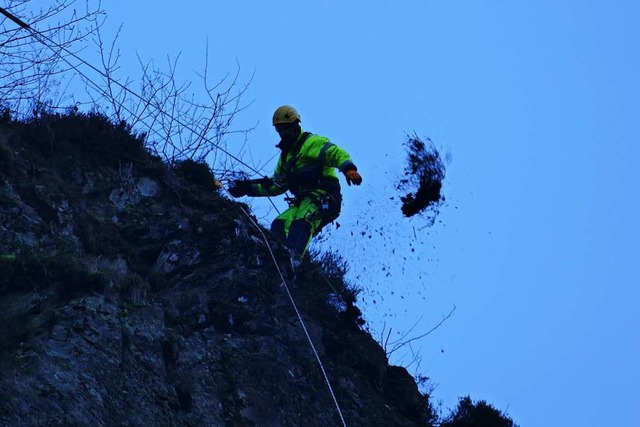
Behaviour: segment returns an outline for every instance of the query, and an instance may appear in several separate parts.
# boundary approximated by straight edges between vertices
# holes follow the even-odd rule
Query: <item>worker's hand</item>
[[[247,195],[248,191],[249,184],[244,181],[237,180],[231,182],[228,188],[229,194],[235,198],[238,198]]]
[[[351,183],[352,183],[356,185],[360,185],[362,182],[362,178],[360,174],[354,169],[349,169],[351,170],[348,170],[344,173],[348,184],[350,187]]]

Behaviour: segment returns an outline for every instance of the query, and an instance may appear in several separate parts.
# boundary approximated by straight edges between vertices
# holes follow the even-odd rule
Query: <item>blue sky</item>
[[[327,136],[350,152],[365,179],[361,188],[346,187],[341,227],[328,232],[327,243],[351,261],[351,278],[364,287],[365,316],[376,334],[391,326],[393,333],[406,331],[420,318],[414,335],[429,329],[456,305],[455,315],[413,348],[421,355],[420,371],[436,384],[434,398],[450,409],[462,395],[485,400],[510,414],[522,427],[634,425],[640,375],[638,259],[639,109],[638,3],[627,1],[381,1],[311,1],[290,4],[256,1],[217,2],[189,1],[159,6],[157,1],[139,0],[135,2],[103,1],[110,29],[122,23],[121,45],[124,72],[137,73],[135,54],[160,60],[181,53],[182,72],[202,69],[207,40],[214,72],[221,76],[241,65],[241,80],[255,74],[245,98],[254,103],[237,118],[238,129],[258,124],[249,141],[250,156],[259,164],[272,158],[277,136],[269,124],[273,109],[286,102],[299,108],[305,129]],[[452,158],[443,190],[448,202],[434,227],[425,228],[423,219],[403,220],[396,202],[389,200],[403,167],[403,139],[408,131],[429,138]],[[253,202],[267,224],[276,214],[259,202]],[[383,229],[371,239],[361,238],[359,230]],[[276,163],[273,157],[264,170],[267,174]],[[412,356],[405,354],[399,362],[411,362]]]

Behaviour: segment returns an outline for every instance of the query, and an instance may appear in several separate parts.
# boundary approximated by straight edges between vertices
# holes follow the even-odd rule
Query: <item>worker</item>
[[[251,196],[276,196],[289,191],[295,196],[289,200],[289,208],[275,218],[271,226],[272,233],[284,242],[291,252],[293,268],[298,267],[312,239],[323,227],[336,219],[341,211],[342,198],[339,177],[336,168],[344,174],[348,185],[362,183],[362,178],[348,153],[325,137],[302,131],[301,118],[296,109],[287,104],[276,109],[273,115],[272,123],[281,140],[276,146],[282,151],[273,176],[263,180],[242,180],[232,181],[227,191],[234,197]]]

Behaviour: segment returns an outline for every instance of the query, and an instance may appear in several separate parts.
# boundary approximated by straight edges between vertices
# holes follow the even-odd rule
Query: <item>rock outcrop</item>
[[[248,209],[220,194],[211,175],[201,173],[204,165],[191,162],[168,166],[145,150],[142,140],[131,135],[126,125],[114,126],[98,115],[46,115],[27,123],[15,122],[5,116],[0,126],[0,426],[54,425],[75,426],[324,426],[341,425],[338,410],[275,265],[281,268],[349,426],[429,426],[433,419],[433,409],[405,368],[390,366],[383,350],[362,327],[349,287],[330,264],[321,260],[305,260],[303,274],[292,282],[286,251],[265,232],[276,259],[275,264],[262,234],[245,213]]]

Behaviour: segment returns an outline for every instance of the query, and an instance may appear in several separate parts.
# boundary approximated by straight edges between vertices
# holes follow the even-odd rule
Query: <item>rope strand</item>
[[[343,426],[347,427],[343,414],[332,387],[323,364],[310,336],[305,323],[298,309],[294,299],[280,269],[271,247],[264,233],[257,223],[251,217],[241,205],[240,208],[245,215],[258,230],[261,234],[280,277],[283,285],[300,323],[320,368],[328,388],[337,410]]]

